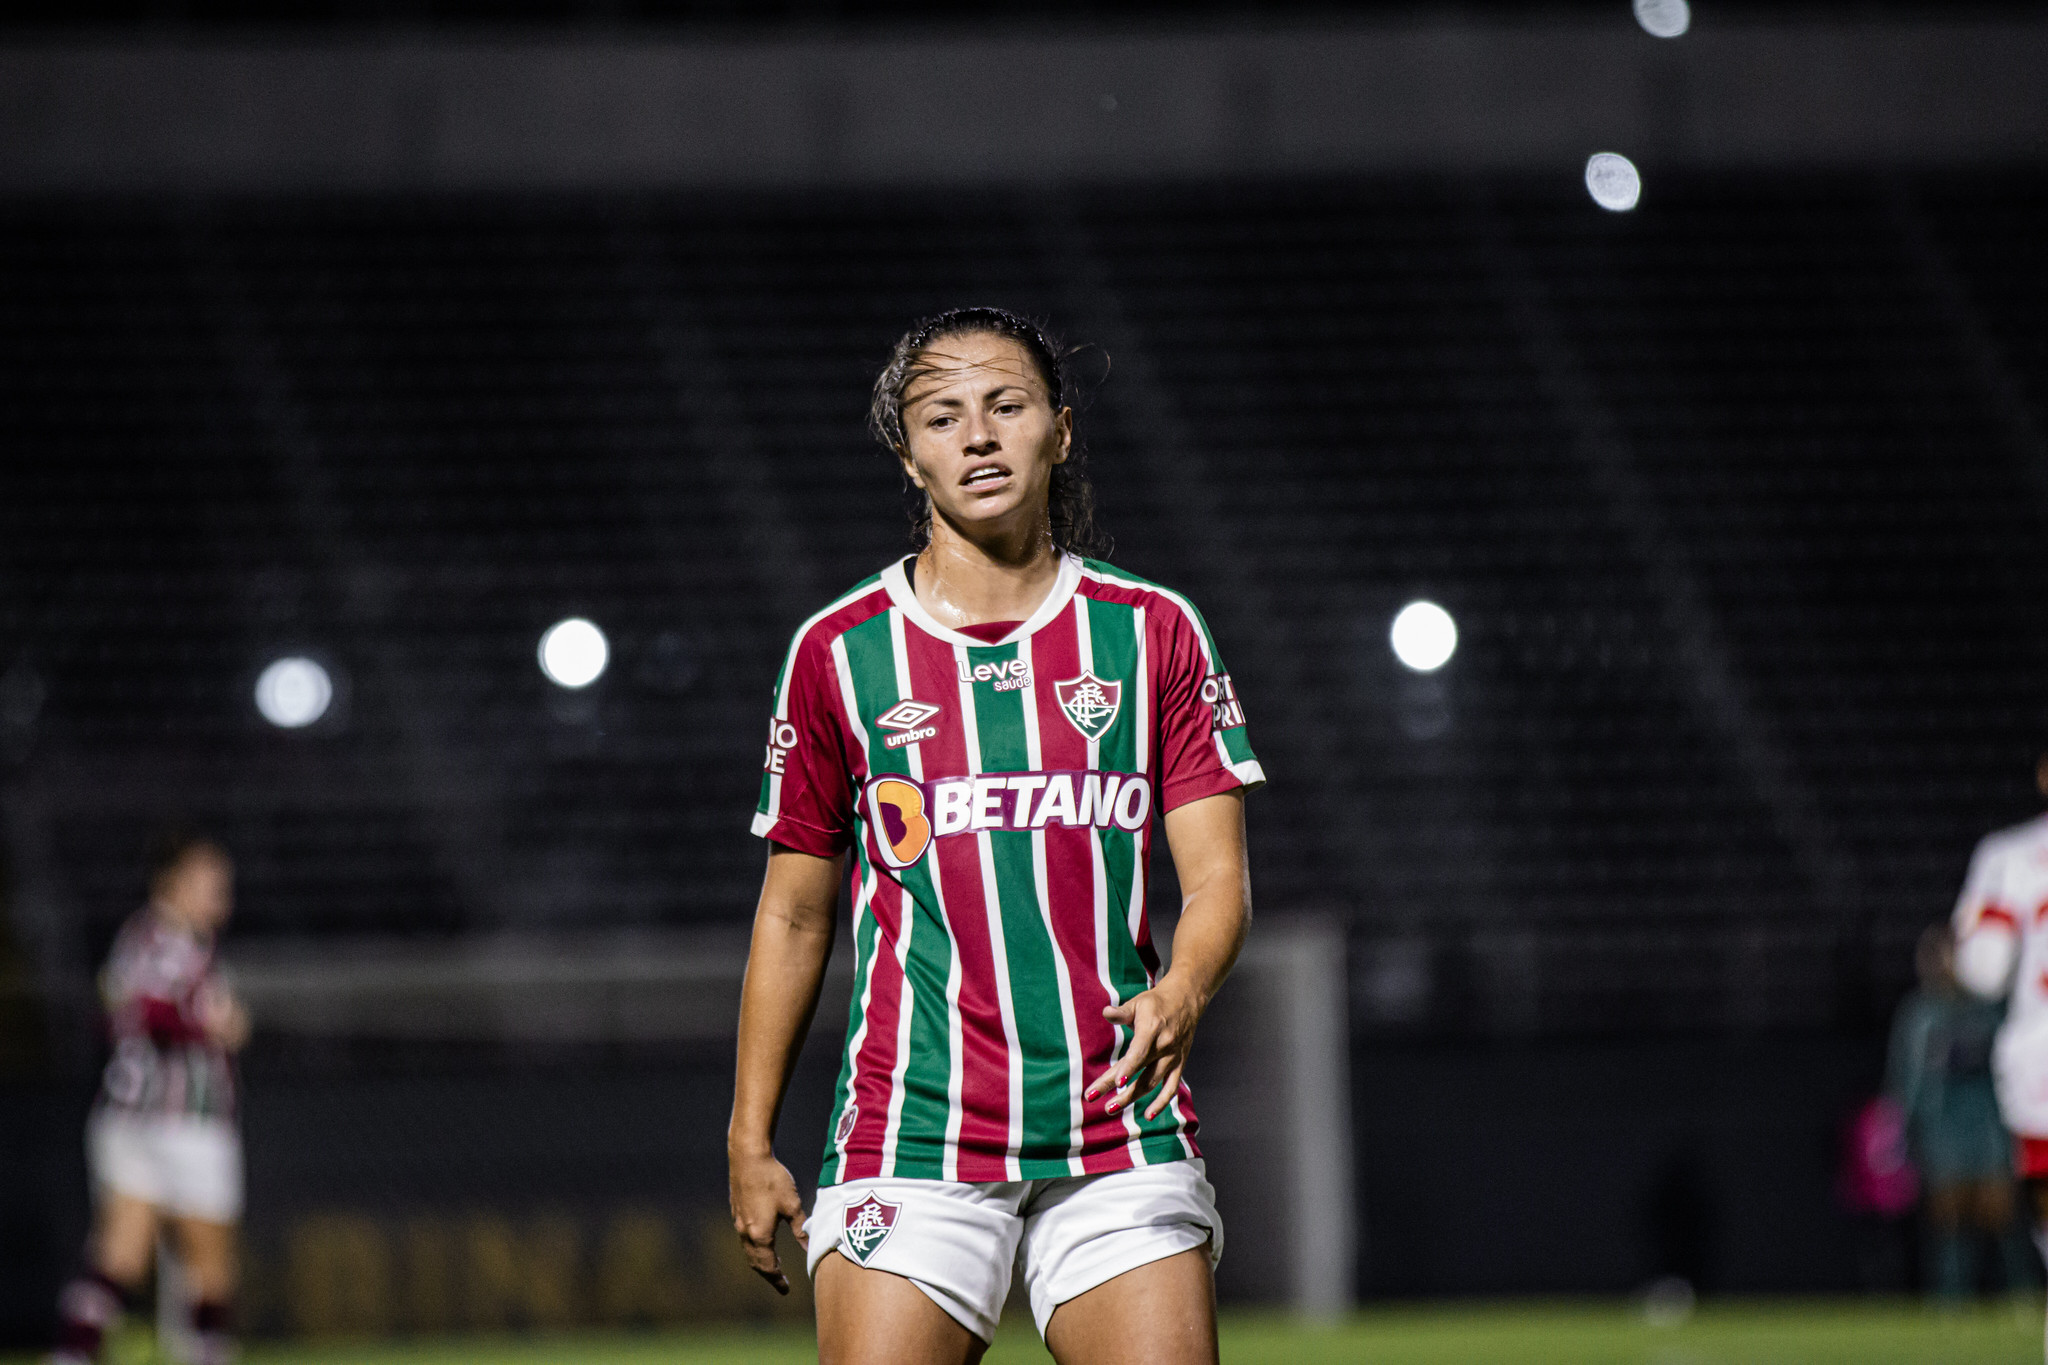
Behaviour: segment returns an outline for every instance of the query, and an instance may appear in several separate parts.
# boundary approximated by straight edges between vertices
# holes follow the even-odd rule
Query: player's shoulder
[[[829,649],[834,639],[888,609],[891,601],[881,572],[864,578],[836,596],[804,620],[791,635],[791,652],[792,658],[807,649]]]
[[[2048,813],[2019,824],[1992,832],[1980,839],[1973,856],[1973,862],[1984,863],[2003,860],[2017,856],[2035,858],[2048,865]]]
[[[1200,612],[1186,595],[1172,588],[1105,561],[1083,558],[1078,561],[1081,577],[1079,592],[1093,599],[1128,605],[1163,608],[1169,620],[1185,623],[1197,630],[1205,629]]]

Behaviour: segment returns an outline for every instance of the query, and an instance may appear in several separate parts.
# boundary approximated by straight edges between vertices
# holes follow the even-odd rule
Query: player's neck
[[[935,517],[930,541],[915,561],[914,590],[921,605],[940,623],[953,627],[1030,618],[1052,589],[1059,573],[1059,554],[1042,525],[1017,536],[992,537],[986,542],[971,539]]]

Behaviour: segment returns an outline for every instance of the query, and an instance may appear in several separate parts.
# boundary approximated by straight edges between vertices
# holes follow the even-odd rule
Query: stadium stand
[[[768,692],[789,629],[825,597],[907,548],[897,476],[861,429],[871,372],[910,317],[965,300],[1044,313],[1084,348],[1081,426],[1119,563],[1188,591],[1210,613],[1274,782],[1251,806],[1261,911],[1317,913],[1348,926],[1354,1039],[1369,1044],[1674,1039],[1711,1061],[1716,1038],[1849,1038],[1862,1057],[1908,977],[1912,936],[1950,903],[1974,837],[2037,809],[2027,777],[2045,734],[2040,585],[2048,581],[2048,254],[2041,175],[1776,177],[1671,171],[1656,181],[1653,212],[1601,214],[1572,186],[1509,176],[1213,183],[913,198],[877,192],[663,196],[15,200],[0,211],[0,758],[21,950],[46,991],[82,1012],[91,965],[134,900],[143,837],[173,814],[219,829],[243,868],[238,943],[306,958],[410,937],[431,957],[459,941],[566,931],[709,933],[745,922],[761,855],[747,835]],[[275,730],[250,705],[258,670],[294,651],[322,659],[339,685],[335,709],[304,733]],[[571,613],[603,624],[614,665],[587,693],[554,689],[534,665],[540,632]],[[716,1085],[690,1078],[642,1114],[630,1073],[588,1125],[658,1155],[670,1115],[716,1107]],[[1387,622],[1414,596],[1449,608],[1462,644],[1441,674],[1406,674],[1387,652]],[[1381,1284],[1423,1292],[1467,1282],[1383,1263]],[[350,1129],[338,1106],[298,1114],[295,1143]],[[1155,913],[1170,920],[1175,890],[1163,859]]]
[[[7,603],[17,657],[10,760],[45,812],[47,878],[73,931],[104,930],[131,900],[128,849],[167,808],[222,826],[245,862],[245,936],[729,922],[746,914],[757,851],[735,832],[754,783],[754,731],[784,633],[809,605],[902,547],[894,474],[858,428],[869,369],[904,319],[966,297],[1046,312],[1079,341],[1092,392],[1082,423],[1122,561],[1203,601],[1244,682],[1277,783],[1256,806],[1264,904],[1342,911],[1361,935],[1428,944],[1431,1028],[1576,1030],[1822,1025],[1899,983],[1901,942],[1946,900],[1971,833],[2024,810],[2024,758],[2037,743],[2040,433],[2039,184],[1736,183],[1696,176],[1659,183],[1660,211],[1622,218],[1526,183],[1291,183],[1024,196],[929,214],[887,197],[19,204],[6,211]],[[309,735],[270,731],[247,702],[256,669],[291,648],[315,651],[344,681],[343,705]],[[603,622],[619,665],[589,696],[557,693],[531,665],[538,632],[571,611]],[[1448,604],[1465,643],[1444,676],[1402,677],[1383,645],[1391,611],[1412,594]]]

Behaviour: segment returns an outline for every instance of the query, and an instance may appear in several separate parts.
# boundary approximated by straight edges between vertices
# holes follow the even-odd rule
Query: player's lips
[[[961,479],[961,487],[976,490],[993,488],[1008,480],[1012,475],[1008,466],[995,462],[975,466]]]

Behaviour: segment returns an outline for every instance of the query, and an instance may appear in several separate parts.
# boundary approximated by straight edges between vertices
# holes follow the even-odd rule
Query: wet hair
[[[168,828],[159,832],[150,839],[147,850],[148,886],[153,890],[167,877],[174,873],[192,856],[203,851],[224,855],[225,851],[217,839],[195,829],[180,826]]]
[[[936,343],[951,336],[992,335],[1013,340],[1024,349],[1045,386],[1054,412],[1067,405],[1068,363],[1075,352],[1062,346],[1040,323],[996,306],[951,309],[919,320],[896,343],[875,382],[869,414],[869,430],[889,453],[900,458],[908,445],[902,418],[905,393],[913,381],[937,370],[926,357]],[[1051,539],[1062,550],[1082,557],[1105,558],[1113,552],[1113,542],[1095,523],[1094,490],[1086,472],[1086,449],[1077,436],[1072,442],[1066,460],[1052,468],[1048,504]],[[906,472],[907,505],[913,543],[921,547],[930,539],[931,507],[929,497],[910,483]]]

